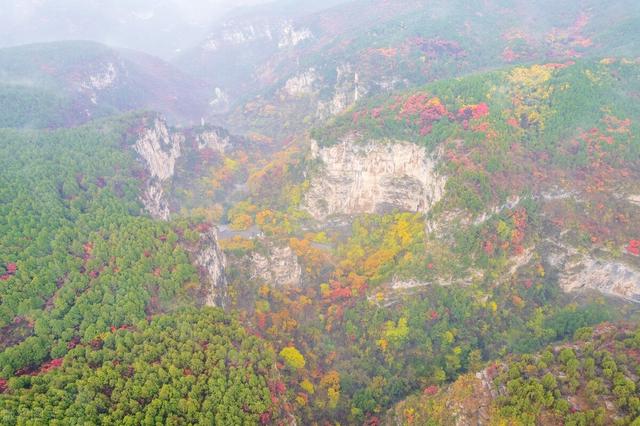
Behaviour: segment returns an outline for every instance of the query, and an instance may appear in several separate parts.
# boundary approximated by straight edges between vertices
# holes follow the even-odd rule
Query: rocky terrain
[[[440,424],[634,424],[640,414],[637,322],[640,317],[640,147],[640,38],[636,31],[640,10],[632,0],[564,2],[511,0],[474,2],[454,1],[338,0],[327,3],[284,0],[232,12],[205,31],[200,41],[174,57],[172,64],[146,55],[89,42],[60,42],[0,49],[0,309],[0,372],[0,416],[9,424],[28,424],[68,417],[92,423],[435,425]]]
[[[163,184],[174,176],[176,160],[181,156],[181,145],[184,141],[184,137],[179,134],[170,134],[165,122],[155,118],[149,127],[145,127],[135,144],[134,149],[144,163],[149,176],[141,197],[142,202],[146,210],[152,217],[168,221],[170,215],[168,202],[164,194]]]
[[[499,422],[520,421],[524,419],[537,419],[544,424],[561,424],[565,421],[592,421],[599,425],[614,422],[628,423],[635,416],[627,411],[625,402],[619,399],[620,391],[627,386],[634,388],[635,375],[632,370],[638,363],[637,350],[637,331],[627,325],[616,327],[606,323],[596,328],[583,330],[580,338],[569,344],[555,346],[532,356],[513,357],[506,362],[493,364],[476,373],[462,376],[451,385],[444,388],[432,387],[424,389],[422,395],[413,397],[397,405],[385,418],[384,424],[391,425],[433,424],[450,425],[490,425]],[[629,357],[618,357],[625,349],[633,354]],[[611,366],[617,370],[615,384],[612,380]],[[522,392],[529,392],[526,400],[519,399]],[[584,376],[576,378],[575,365]],[[592,393],[598,384],[597,397]]]
[[[302,269],[296,255],[289,246],[280,247],[270,244],[267,248],[267,253],[264,255],[258,252],[254,253],[251,258],[251,269],[252,278],[269,284],[278,287],[300,287],[302,283]]]
[[[425,213],[442,198],[446,179],[435,171],[437,164],[437,154],[429,155],[425,149],[409,142],[375,141],[359,143],[347,137],[332,147],[318,147],[315,142],[312,147],[312,157],[320,162],[318,173],[312,178],[311,185],[305,199],[305,208],[318,220],[334,214],[379,213],[395,209]]]

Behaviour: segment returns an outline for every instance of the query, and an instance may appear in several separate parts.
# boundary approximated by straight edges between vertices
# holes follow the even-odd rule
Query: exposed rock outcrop
[[[627,198],[629,202],[637,206],[640,206],[640,195],[631,195]]]
[[[204,301],[207,306],[212,306],[224,308],[229,305],[228,286],[227,278],[225,274],[226,264],[226,259],[219,246],[216,230],[213,228],[208,231],[201,234],[197,248],[192,253],[195,265],[198,267],[203,285]]]
[[[345,137],[338,145],[320,148],[313,141],[311,154],[321,162],[321,170],[312,180],[310,188],[305,198],[305,208],[315,218],[321,220],[332,214],[344,214],[371,213],[394,209],[416,212],[427,212],[443,195],[446,178],[435,172],[439,154],[429,155],[425,148],[409,142],[371,141],[364,143],[356,143],[351,137]]]
[[[102,71],[96,73],[88,76],[84,81],[80,83],[79,91],[88,95],[90,100],[94,105],[98,103],[98,95],[100,92],[109,88],[113,85],[118,77],[118,72],[115,65],[111,62],[108,62]]]
[[[339,114],[355,104],[362,96],[366,95],[367,90],[361,85],[358,72],[354,70],[350,63],[339,65],[336,69],[336,81],[333,96],[329,101],[324,102],[319,101],[316,115],[322,119]]]
[[[171,135],[165,122],[157,118],[153,121],[153,125],[142,132],[135,145],[136,152],[143,158],[147,165],[147,169],[151,176],[163,181],[172,177],[174,173],[175,163],[181,152],[180,145],[184,138],[182,135]]]
[[[302,279],[302,269],[297,257],[293,250],[288,246],[278,246],[271,244],[267,244],[267,254],[255,253],[251,256],[251,271],[252,277],[263,281],[270,285],[278,287],[300,287]]]
[[[595,258],[589,255],[579,254],[575,249],[562,245],[558,245],[551,250],[547,259],[551,265],[559,270],[559,285],[565,292],[572,292],[590,289],[598,291],[604,294],[624,299],[636,303],[640,303],[640,271],[622,262]]]
[[[218,152],[224,154],[231,145],[231,138],[229,134],[225,132],[220,129],[216,130],[210,130],[202,132],[197,135],[198,150],[206,149],[210,149]]]
[[[214,90],[213,97],[210,99],[209,104],[213,113],[222,113],[227,112],[231,104],[229,95],[222,89],[217,86]]]
[[[264,18],[260,19],[244,20],[238,21],[234,20],[226,21],[221,28],[210,34],[206,41],[202,45],[202,49],[206,51],[216,51],[228,46],[239,45],[243,45],[256,42],[272,42],[280,49],[290,48],[296,46],[303,41],[314,36],[309,28],[296,26],[291,20],[271,20]]]
[[[494,368],[488,368],[475,374],[466,374],[461,376],[453,383],[441,391],[436,387],[427,387],[422,395],[418,394],[410,397],[394,406],[387,414],[381,423],[388,426],[398,426],[406,424],[407,412],[411,412],[415,417],[415,424],[425,424],[427,419],[439,424],[460,426],[475,425],[479,426],[491,424],[491,410],[495,399],[499,394],[493,383],[495,376]],[[422,409],[416,410],[416,407],[427,406],[428,401],[434,401],[445,409],[436,413],[430,413]]]
[[[284,48],[297,46],[299,43],[312,37],[312,32],[307,28],[296,28],[292,22],[286,22],[282,27],[280,32],[281,32],[278,44],[278,48]]]
[[[155,117],[152,125],[145,128],[139,136],[134,148],[144,163],[149,176],[141,196],[141,200],[147,212],[154,218],[165,220],[169,220],[169,206],[164,194],[163,183],[173,177],[175,170],[175,164],[181,153],[181,144],[184,140],[184,136],[180,134],[171,134],[165,122]]]
[[[636,303],[640,303],[640,271],[631,268],[623,263],[617,262],[613,262],[586,257],[578,261],[570,262],[565,265],[565,271],[560,280],[560,285],[564,290],[569,292],[584,289],[593,289],[605,294],[625,299]]]
[[[286,94],[293,97],[299,97],[312,94],[315,90],[314,85],[318,78],[317,71],[313,68],[311,68],[306,71],[295,76],[287,80],[283,89]]]
[[[183,133],[170,131],[165,122],[155,116],[149,124],[140,133],[134,147],[145,167],[148,177],[141,194],[141,199],[146,210],[153,218],[164,220],[168,220],[170,215],[169,204],[162,185],[174,178],[176,162],[181,155],[181,145],[186,141]],[[226,259],[218,244],[217,231],[214,227],[201,234],[199,241],[194,245],[185,244],[185,248],[190,254],[192,262],[199,269],[203,302],[208,306],[226,307],[228,302],[227,279],[225,275]],[[193,136],[199,149],[209,148],[223,152],[230,145],[230,136],[221,130],[208,130]]]
[[[140,198],[146,211],[155,219],[168,220],[170,215],[169,204],[165,197],[162,183],[156,179],[150,179],[142,191]]]

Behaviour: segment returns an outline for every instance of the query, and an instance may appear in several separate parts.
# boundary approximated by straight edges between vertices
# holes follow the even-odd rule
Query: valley
[[[140,52],[89,42],[60,42],[0,48],[0,424],[439,425],[634,425],[639,421],[640,167],[640,6],[628,0],[606,4],[593,0],[564,2],[497,0],[472,2],[350,1],[326,4],[280,2],[243,8],[213,26],[203,41],[167,62]]]

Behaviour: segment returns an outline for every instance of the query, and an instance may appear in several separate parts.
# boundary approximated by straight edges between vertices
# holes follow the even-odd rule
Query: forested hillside
[[[161,316],[101,333],[85,344],[79,343],[64,357],[54,359],[41,366],[39,370],[2,382],[3,388],[7,386],[13,390],[0,400],[0,417],[4,424],[48,424],[60,422],[74,424],[253,424],[275,420],[270,408],[273,404],[269,391],[273,378],[275,355],[254,337],[248,336],[238,323],[216,309],[186,311]]]
[[[411,397],[394,408],[385,420],[386,424],[411,425],[434,425],[475,424],[482,422],[486,424],[545,424],[586,425],[635,424],[640,413],[637,385],[639,334],[636,327],[627,325],[616,327],[608,323],[594,328],[582,328],[576,331],[573,343],[554,346],[536,354],[513,357],[490,365],[476,375],[470,374],[462,377],[447,388],[427,387],[420,396]]]
[[[131,145],[142,117],[134,116],[103,121],[70,130],[46,131],[1,130],[1,186],[0,243],[1,273],[0,360],[0,414],[3,424],[44,423],[72,418],[78,423],[91,422],[138,424],[144,421],[179,421],[226,424],[255,423],[261,417],[274,415],[268,386],[273,386],[275,354],[244,331],[238,323],[216,310],[180,312],[180,307],[198,305],[199,276],[184,247],[200,238],[193,224],[158,222],[142,215],[138,195],[144,170],[136,160]]]
[[[433,425],[637,425],[639,421],[640,219],[640,87],[639,5],[635,2],[486,0],[481,2],[333,1],[326,5],[285,1],[237,11],[215,25],[204,41],[175,60],[184,71],[152,57],[88,42],[64,42],[0,49],[0,424]]]
[[[111,48],[98,43],[79,41],[59,42],[27,45],[0,49],[0,127],[22,127],[35,128],[62,127],[80,124],[96,118],[137,110],[154,110],[162,113],[175,123],[199,123],[201,118],[208,114],[209,95],[206,85],[162,60],[140,52]]]
[[[636,203],[639,144],[637,122],[638,65],[634,59],[605,59],[536,64],[440,82],[389,97],[372,98],[311,133],[312,141],[297,140],[271,163],[248,174],[248,199],[232,203],[225,212],[229,228],[222,241],[230,261],[232,297],[250,323],[266,338],[282,345],[293,340],[307,362],[300,372],[314,387],[300,387],[302,412],[309,423],[317,418],[348,419],[348,423],[374,422],[402,395],[433,386],[438,387],[505,354],[535,351],[552,342],[572,337],[578,328],[630,316],[636,308],[614,298],[638,301],[638,262],[633,240],[639,226]],[[428,211],[394,212],[395,205],[382,206],[370,215],[361,209],[340,211],[351,217],[314,219],[316,205],[333,202],[328,186],[320,186],[319,203],[307,203],[315,183],[349,185],[350,173],[369,167],[365,153],[377,146],[391,146],[389,156],[407,149],[406,141],[437,156],[437,173],[444,181],[442,197]],[[323,177],[331,163],[352,150],[356,153],[344,173]],[[573,258],[555,257],[558,250]],[[409,184],[397,179],[395,186]],[[595,290],[615,299],[598,296]]]
[[[532,3],[524,0],[495,1],[399,1],[378,0],[374,1],[348,1],[313,13],[299,14],[295,7],[286,7],[282,12],[274,6],[234,16],[212,30],[208,37],[197,47],[186,51],[175,62],[217,87],[216,108],[222,114],[219,119],[236,131],[258,131],[272,137],[303,131],[308,126],[344,112],[360,100],[373,95],[385,94],[439,80],[520,64],[612,55],[635,55],[640,40],[634,28],[640,18],[640,6],[633,0],[619,0],[612,4],[605,4],[597,0],[555,2],[546,0]]]

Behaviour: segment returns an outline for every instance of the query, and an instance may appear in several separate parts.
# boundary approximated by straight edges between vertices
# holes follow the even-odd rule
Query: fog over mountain
[[[42,425],[479,426],[640,426],[640,0],[64,0],[0,0],[0,426]]]
[[[265,0],[200,0],[190,1],[168,0],[110,0],[106,1],[90,0],[1,0],[0,5],[0,47],[30,43],[80,39],[97,41],[118,47],[125,47],[143,51],[165,57],[170,57],[179,49],[189,45],[202,37],[212,23],[233,9],[265,2]]]

